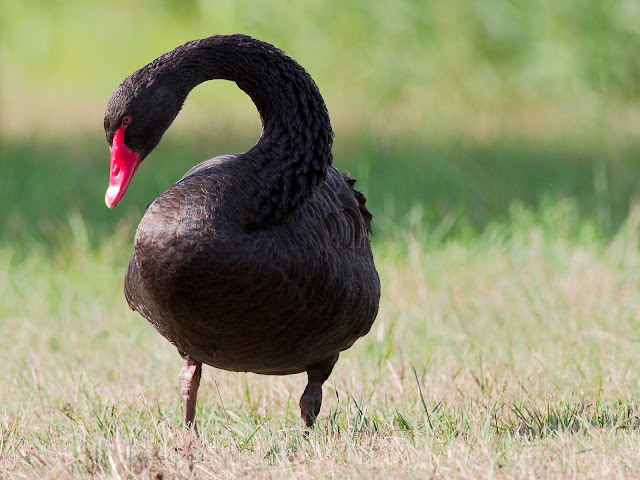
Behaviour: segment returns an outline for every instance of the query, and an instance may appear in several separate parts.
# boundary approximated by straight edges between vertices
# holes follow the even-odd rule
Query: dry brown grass
[[[609,241],[600,241],[587,224],[567,228],[567,213],[562,205],[538,218],[517,208],[510,224],[490,228],[483,236],[441,244],[424,231],[399,232],[396,240],[376,240],[376,252],[384,290],[379,317],[370,334],[343,355],[325,388],[325,402],[317,426],[308,433],[300,424],[297,401],[304,387],[304,376],[266,377],[205,369],[198,407],[200,438],[182,430],[177,377],[178,354],[140,318],[127,310],[121,291],[121,277],[127,260],[129,239],[119,233],[97,250],[89,249],[77,224],[68,247],[52,258],[36,249],[20,260],[8,244],[0,248],[0,313],[3,335],[0,341],[0,363],[5,367],[0,386],[0,475],[4,478],[354,478],[634,478],[640,474],[639,338],[640,305],[638,235],[640,228],[640,210],[635,210],[619,234]]]

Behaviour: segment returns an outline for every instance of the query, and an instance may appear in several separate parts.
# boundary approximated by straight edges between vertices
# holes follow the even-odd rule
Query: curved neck
[[[187,43],[160,58],[164,71],[177,82],[176,87],[185,98],[191,90],[201,83],[211,79],[224,79],[233,81],[251,97],[259,112],[262,122],[262,134],[256,145],[242,157],[247,168],[253,168],[261,182],[250,193],[251,224],[257,227],[280,221],[307,200],[315,188],[324,181],[327,169],[332,162],[331,150],[333,134],[327,109],[316,85],[304,69],[293,60],[271,45],[242,35],[212,37]]]

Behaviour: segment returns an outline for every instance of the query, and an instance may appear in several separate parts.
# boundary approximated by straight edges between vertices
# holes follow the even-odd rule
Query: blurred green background
[[[316,80],[328,106],[336,133],[334,163],[339,170],[349,170],[369,199],[377,235],[392,236],[399,225],[438,233],[441,237],[472,236],[505,219],[519,206],[537,212],[561,200],[573,204],[576,218],[591,221],[605,237],[616,231],[640,191],[638,171],[640,111],[640,3],[635,0],[578,0],[523,2],[504,0],[469,1],[375,0],[298,2],[290,1],[109,1],[3,0],[1,23],[1,91],[0,242],[55,247],[66,239],[75,218],[83,219],[92,245],[118,228],[133,229],[145,206],[193,165],[218,154],[248,150],[260,135],[259,119],[249,99],[230,82],[210,82],[197,88],[159,147],[142,166],[119,208],[112,213],[102,203],[108,177],[108,151],[102,128],[103,110],[113,89],[134,70],[181,43],[214,34],[245,33],[277,45],[304,66]]]

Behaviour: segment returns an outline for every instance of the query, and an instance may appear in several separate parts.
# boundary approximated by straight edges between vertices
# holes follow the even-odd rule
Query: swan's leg
[[[200,382],[202,368],[202,364],[193,359],[187,355],[183,354],[183,364],[179,374],[181,391],[182,390],[184,414],[184,423],[186,428],[193,427],[196,432],[195,419],[197,392]]]
[[[322,386],[330,374],[338,358],[338,354],[336,354],[325,361],[307,368],[308,382],[299,404],[300,406],[302,419],[307,427],[311,427],[320,411],[322,402]]]

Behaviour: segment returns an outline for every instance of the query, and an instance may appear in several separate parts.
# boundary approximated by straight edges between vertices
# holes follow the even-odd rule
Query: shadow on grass
[[[357,187],[367,195],[378,233],[384,237],[393,226],[407,221],[407,217],[418,205],[418,221],[427,227],[438,225],[448,217],[457,219],[447,235],[482,231],[488,224],[508,217],[510,206],[515,199],[534,210],[542,199],[572,198],[578,203],[580,216],[595,219],[605,234],[613,232],[626,217],[630,200],[640,192],[640,176],[635,175],[635,163],[640,154],[640,143],[615,150],[584,145],[539,144],[532,141],[499,141],[482,145],[459,140],[425,143],[398,142],[386,144],[365,136],[338,141],[334,149],[334,164],[340,171],[349,170],[358,181]],[[79,213],[86,224],[90,239],[94,242],[123,223],[133,231],[146,205],[183,175],[192,165],[216,155],[246,150],[253,144],[247,137],[210,142],[203,138],[166,139],[142,165],[124,199],[115,211],[106,209],[103,199],[108,180],[109,153],[103,137],[56,141],[2,139],[2,167],[0,177],[0,241],[27,243],[31,241],[48,244],[55,248],[61,225],[67,225],[70,212]]]

